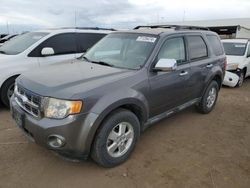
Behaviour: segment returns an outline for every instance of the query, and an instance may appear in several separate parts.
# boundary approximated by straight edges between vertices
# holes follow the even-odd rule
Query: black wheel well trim
[[[20,74],[16,74],[16,75],[11,76],[4,81],[1,86],[0,91],[1,91],[4,84],[9,80],[13,78],[18,78],[16,77],[20,76]]]
[[[244,77],[246,75],[247,71],[247,67],[245,67],[242,69],[244,72]]]
[[[223,81],[222,78],[219,74],[216,74],[211,81],[213,81],[213,80],[217,82],[219,87],[220,89]]]
[[[148,117],[148,115],[145,109],[139,105],[135,103],[125,103],[113,107],[111,108],[107,107],[104,111],[107,111],[97,118],[96,123],[97,121],[96,126],[92,127],[93,134],[89,135],[88,142],[89,143],[88,148],[88,153],[89,155],[91,151],[94,143],[94,141],[97,135],[98,130],[101,128],[102,123],[110,114],[119,109],[124,109],[128,110],[132,112],[137,116],[140,123],[140,131],[143,131],[143,126],[146,121]]]
[[[200,96],[203,96],[206,91],[207,88],[212,81],[216,81],[218,83],[219,89],[220,89],[222,85],[223,79],[222,77],[224,77],[219,73],[218,72],[216,73],[212,76],[210,78],[207,82],[206,86],[203,88],[202,95]]]

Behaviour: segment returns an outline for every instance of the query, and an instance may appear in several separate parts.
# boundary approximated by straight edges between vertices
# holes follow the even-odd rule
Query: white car
[[[222,41],[227,57],[227,69],[223,84],[231,87],[239,86],[238,87],[242,86],[243,82],[246,77],[250,76],[250,39],[224,39]]]
[[[112,29],[90,28],[63,28],[59,29],[54,29],[44,30],[26,33],[19,36],[7,42],[0,47],[0,97],[1,101],[5,106],[9,107],[9,99],[13,93],[15,79],[21,74],[27,71],[31,71],[36,68],[50,65],[59,64],[63,63],[69,60],[72,60],[79,57],[97,42],[102,38],[109,33],[113,31]]]

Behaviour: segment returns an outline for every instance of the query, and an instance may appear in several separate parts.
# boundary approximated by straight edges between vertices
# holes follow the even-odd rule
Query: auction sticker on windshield
[[[147,42],[154,43],[156,40],[156,38],[154,37],[140,36],[137,36],[139,37],[135,40],[138,41],[143,42]]]
[[[245,48],[245,45],[243,44],[236,44],[235,47],[238,48]]]

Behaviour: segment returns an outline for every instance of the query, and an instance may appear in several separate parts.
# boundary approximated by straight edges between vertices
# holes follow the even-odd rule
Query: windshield
[[[9,41],[5,43],[4,44],[4,45],[0,47],[0,53],[6,54],[9,55],[14,55],[18,54],[22,52],[39,40],[47,35],[49,33],[39,32],[30,32],[16,37]]]
[[[115,67],[130,69],[138,69],[142,67],[151,53],[153,49],[156,42],[157,37],[153,35],[137,34],[130,34],[126,33],[120,34],[115,34],[115,33],[107,36],[102,39],[87,52],[84,57],[89,61],[94,63],[98,63],[103,65],[107,65]]]
[[[246,44],[244,43],[234,43],[224,42],[223,44],[225,51],[226,55],[241,56],[243,56],[245,54],[246,48]]]

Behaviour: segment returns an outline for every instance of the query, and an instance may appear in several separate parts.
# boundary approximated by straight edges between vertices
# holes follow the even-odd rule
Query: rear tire
[[[10,107],[9,100],[12,95],[14,91],[14,89],[15,81],[16,77],[11,77],[13,78],[9,78],[7,81],[6,80],[2,86],[1,90],[0,95],[1,100],[5,107],[6,106],[8,108]]]
[[[101,127],[98,131],[92,147],[91,157],[95,162],[104,167],[113,167],[118,165],[126,161],[129,157],[135,147],[136,144],[140,135],[140,124],[138,119],[136,115],[130,111],[123,109],[118,109],[110,114],[104,121],[101,126]]]
[[[206,114],[210,113],[213,109],[217,101],[218,95],[219,87],[217,82],[213,80],[209,85],[206,90],[201,100],[197,106],[197,110],[201,113]]]

